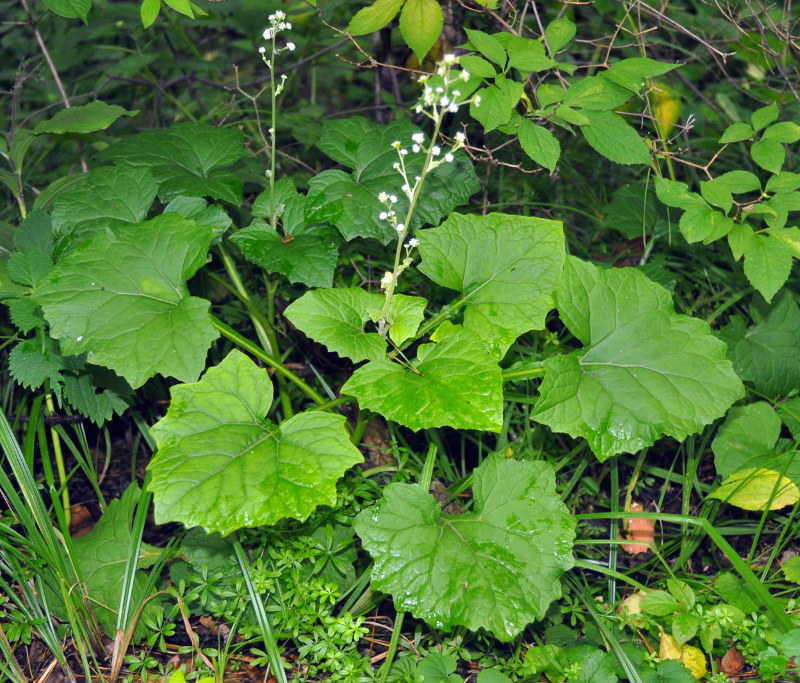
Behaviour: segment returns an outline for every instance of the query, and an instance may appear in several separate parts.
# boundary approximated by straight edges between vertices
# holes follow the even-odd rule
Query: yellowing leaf
[[[694,676],[698,680],[704,677],[707,672],[705,656],[701,650],[695,647],[686,645],[682,646],[671,636],[662,631],[660,638],[659,656],[661,660],[677,660],[684,664]]]
[[[666,139],[679,119],[682,111],[682,105],[679,94],[673,89],[658,83],[654,83],[655,88],[652,94],[653,100],[653,111],[657,128],[662,139]]]
[[[746,510],[763,511],[768,504],[770,510],[780,509],[788,505],[792,505],[800,499],[800,489],[789,479],[776,471],[764,468],[746,468],[734,473],[727,478],[720,487],[711,493],[709,497],[719,499]]]

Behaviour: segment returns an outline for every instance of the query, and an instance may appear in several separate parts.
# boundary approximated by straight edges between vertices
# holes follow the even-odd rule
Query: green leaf
[[[454,655],[431,651],[418,664],[415,673],[415,681],[420,681],[420,683],[448,683],[450,675],[454,673],[457,667],[458,661]],[[457,681],[463,681],[460,676]]]
[[[144,29],[147,29],[154,23],[160,12],[161,4],[161,0],[143,0],[140,9],[140,15]]]
[[[366,550],[373,556],[372,586],[393,595],[396,607],[408,611],[438,628],[450,629],[459,624],[472,630],[485,629],[504,642],[513,639],[530,621],[543,618],[549,604],[561,596],[560,576],[573,566],[574,521],[556,493],[553,468],[542,461],[521,462],[490,455],[473,474],[474,508],[464,515],[444,515],[437,501],[418,485],[390,483],[377,505],[358,514],[354,526]]]
[[[7,301],[8,311],[11,320],[18,329],[24,334],[26,334],[36,327],[44,328],[45,322],[37,304],[31,299],[26,297]]]
[[[480,77],[493,79],[497,76],[497,72],[490,62],[480,57],[473,55],[465,55],[460,57],[459,63],[461,67],[467,70],[471,75]]]
[[[779,143],[790,144],[797,142],[800,138],[800,125],[793,122],[786,121],[773,124],[768,127],[764,132],[761,139],[774,141]]]
[[[35,248],[40,250],[48,255],[52,255],[54,244],[54,239],[52,233],[52,224],[50,216],[46,212],[34,210],[28,213],[27,217],[23,220],[13,234],[13,243],[18,249],[23,250]]]
[[[165,4],[173,10],[190,18],[194,18],[193,5],[190,0],[164,0]]]
[[[15,345],[10,352],[8,360],[9,371],[16,382],[23,386],[33,390],[38,389],[46,380],[50,381],[51,386],[59,387],[62,383],[62,373],[66,368],[63,357],[55,350],[55,344],[42,346],[42,344],[32,340],[24,340]]]
[[[755,132],[752,127],[745,123],[737,122],[728,127],[718,141],[721,144],[725,144],[743,141],[752,138]]]
[[[374,32],[382,28],[392,20],[398,13],[405,0],[377,0],[372,5],[363,8],[357,12],[349,24],[348,29],[350,34],[356,36]]]
[[[576,664],[579,668],[577,675],[570,675],[569,679],[570,683],[617,683],[619,679],[614,670],[614,656],[610,653],[591,645],[581,645],[581,646],[569,649],[567,655],[572,664]]]
[[[696,193],[690,192],[686,183],[675,181],[660,177],[655,177],[654,183],[657,196],[660,201],[667,206],[684,209],[685,210],[697,205],[706,206],[705,201]]]
[[[551,22],[545,29],[545,38],[553,56],[575,36],[576,32],[576,25],[564,16]]]
[[[773,298],[789,277],[793,262],[792,253],[788,247],[780,240],[758,232],[747,242],[744,252],[744,272],[750,282],[761,294],[767,302],[771,302]]]
[[[769,105],[754,111],[751,116],[751,120],[753,128],[756,131],[763,129],[778,118],[779,113],[778,104],[774,102]]]
[[[601,111],[613,110],[626,102],[633,96],[628,90],[600,76],[584,78],[571,85],[564,96],[563,103],[568,106]]]
[[[725,189],[732,194],[741,194],[761,190],[761,185],[760,181],[756,175],[750,172],[741,170],[736,170],[724,173],[717,177],[712,181],[714,185]]]
[[[112,638],[116,633],[117,609],[119,605],[128,560],[130,555],[133,515],[140,497],[140,492],[137,484],[132,484],[125,491],[122,498],[111,501],[107,509],[91,531],[83,536],[72,539],[72,557],[81,576],[85,582],[88,594],[92,596],[92,608],[104,632]],[[157,599],[144,602],[154,590],[147,591],[147,577],[143,571],[136,571],[131,600],[136,607],[143,606],[143,611],[133,633],[137,640],[146,638],[149,632],[144,619],[152,621],[157,618],[162,609]],[[154,565],[162,550],[142,542],[139,552],[138,565],[141,570]],[[60,603],[59,595],[53,597]]]
[[[800,555],[794,555],[783,562],[781,568],[786,579],[796,584],[800,584]]]
[[[762,400],[745,406],[731,408],[723,424],[718,431],[711,445],[715,458],[715,467],[718,474],[723,477],[728,477],[736,471],[748,465],[752,465],[752,459],[768,454],[777,442],[781,429],[781,420],[769,404]]]
[[[728,241],[734,260],[738,261],[743,255],[754,235],[754,231],[746,221],[741,223],[735,223],[733,227],[729,232],[727,236]]]
[[[657,616],[670,616],[680,609],[674,596],[667,592],[662,590],[648,590],[642,599],[640,604],[642,612]]]
[[[639,57],[624,59],[611,65],[608,69],[601,73],[601,77],[606,79],[634,93],[639,93],[646,84],[646,80],[655,77],[662,75],[681,65],[661,62],[652,59]]]
[[[184,218],[194,221],[197,225],[211,227],[219,237],[231,226],[233,221],[223,209],[217,204],[209,205],[205,198],[181,196],[171,201],[164,209],[164,213],[176,213]]]
[[[208,314],[209,301],[190,296],[185,283],[205,262],[213,231],[201,227],[173,213],[143,223],[126,225],[97,233],[67,255],[53,270],[37,291],[36,297],[51,327],[51,335],[60,340],[64,355],[88,354],[90,362],[107,366],[125,377],[135,389],[157,372],[184,380],[194,380],[202,370],[210,343],[218,336]]]
[[[601,155],[616,163],[625,164],[651,164],[651,159],[648,147],[636,131],[620,115],[607,111],[594,111],[585,109],[581,112],[589,121],[590,125],[581,127],[581,131],[589,144]]]
[[[744,381],[752,383],[757,392],[770,397],[778,397],[786,395],[800,386],[800,358],[797,353],[800,343],[800,308],[789,292],[784,292],[777,298],[760,323],[742,330],[729,341],[728,356],[731,360],[737,373]]]
[[[510,121],[514,108],[519,102],[522,96],[524,88],[523,84],[513,80],[507,79],[499,74],[495,79],[495,83],[478,91],[481,98],[479,107],[473,101],[470,106],[470,113],[472,117],[481,123],[487,132],[507,123]]]
[[[102,425],[105,421],[109,420],[116,414],[121,414],[128,408],[128,404],[121,396],[111,389],[99,389],[94,383],[91,376],[87,374],[82,374],[78,376],[68,375],[64,376],[63,397],[72,407],[98,425]]]
[[[109,105],[101,101],[95,101],[82,106],[74,106],[59,112],[49,120],[38,123],[33,132],[38,135],[43,133],[58,134],[72,133],[77,134],[85,134],[105,129],[122,116],[134,116],[138,114],[138,110],[129,111],[116,105]]]
[[[296,228],[292,235],[284,237],[264,221],[256,220],[247,228],[238,231],[231,236],[231,241],[237,244],[246,258],[259,266],[269,273],[279,273],[285,275],[292,283],[302,283],[310,287],[331,287],[338,257],[338,251],[341,239],[337,231],[326,225],[313,224]]]
[[[334,505],[336,498],[336,482],[350,466],[363,461],[361,454],[349,441],[344,416],[315,411],[299,413],[276,426],[264,418],[272,403],[272,383],[267,373],[239,351],[233,349],[219,365],[208,370],[199,382],[173,386],[171,404],[166,416],[150,430],[159,447],[150,465],[157,523],[179,521],[188,526],[203,526],[210,532],[219,532],[225,535],[241,527],[273,524],[286,517],[305,519],[320,505]]]
[[[486,353],[483,343],[474,333],[461,327],[453,327],[451,333],[439,342],[420,345],[417,351],[417,358],[410,363],[410,368],[388,360],[371,361],[357,370],[341,389],[342,393],[356,397],[361,407],[375,411],[415,431],[422,429],[447,425],[458,428],[500,431],[502,424],[502,376],[497,362]]]
[[[268,186],[254,201],[251,212],[254,217],[258,217],[270,220],[274,214],[276,218],[280,218],[283,214],[287,204],[292,200],[296,201],[299,195],[291,178],[283,177],[276,182],[272,191]],[[297,218],[293,222],[302,222],[303,216]]]
[[[367,292],[359,288],[334,288],[309,291],[291,304],[285,311],[285,316],[302,331],[316,341],[323,344],[331,351],[355,361],[383,359],[386,354],[387,342],[376,332],[366,332],[365,327],[370,319],[368,309],[382,308],[384,300],[382,295]]]
[[[753,161],[762,168],[772,173],[779,173],[785,160],[786,150],[780,143],[773,140],[761,140],[753,143],[750,150]]]
[[[605,224],[609,227],[619,231],[630,239],[642,238],[646,235],[653,235],[666,234],[669,229],[669,225],[663,212],[656,206],[656,195],[648,186],[646,182],[639,182],[628,185],[624,185],[615,191],[612,202],[605,209]]]
[[[38,248],[33,247],[22,251],[13,252],[9,257],[6,264],[8,276],[17,283],[35,289],[44,278],[49,274],[53,267],[52,258]]]
[[[534,161],[549,170],[551,175],[554,171],[561,152],[559,143],[550,131],[546,128],[526,119],[520,119],[519,138],[522,149]]]
[[[43,0],[45,5],[53,12],[58,15],[65,18],[79,18],[88,24],[88,14],[91,8],[91,0]]]
[[[378,216],[386,208],[377,198],[380,193],[396,194],[399,201],[394,207],[399,217],[407,212],[408,200],[400,190],[401,176],[392,168],[398,159],[397,151],[390,145],[396,140],[411,150],[411,136],[419,130],[407,120],[381,125],[360,117],[350,118],[327,122],[318,146],[329,157],[353,170],[352,174],[337,170],[326,170],[311,179],[304,217],[308,222],[329,222],[337,227],[347,241],[360,237],[376,238],[384,244],[396,241],[397,233],[387,221],[381,221]],[[457,152],[453,163],[445,163],[427,175],[424,190],[418,201],[411,227],[415,228],[424,223],[437,224],[457,206],[466,202],[480,187],[470,160],[461,152]],[[423,163],[422,155],[409,153],[405,162],[409,178],[419,175]]]
[[[726,213],[730,210],[733,204],[733,198],[731,193],[724,184],[720,183],[716,179],[709,181],[700,181],[701,196],[710,204],[719,207]]]
[[[442,30],[444,17],[441,6],[437,0],[406,0],[400,16],[399,26],[401,34],[420,62],[440,37]]]
[[[564,237],[561,223],[545,219],[494,213],[484,216],[453,213],[440,227],[419,232],[421,263],[418,269],[438,284],[459,292],[459,301],[465,303],[464,326],[476,332],[495,356],[502,359],[511,344],[522,334],[533,329],[544,329],[546,315],[553,308],[553,293],[558,285],[564,261]]]
[[[792,436],[796,441],[800,439],[800,398],[795,398],[782,403],[777,407],[777,412],[782,422],[790,431]]]
[[[63,235],[71,233],[77,235],[121,223],[138,223],[145,218],[158,192],[158,187],[149,169],[126,167],[101,167],[83,176],[83,181],[62,193],[55,201],[52,212],[53,226],[57,234]]]
[[[505,69],[507,58],[506,50],[496,37],[479,30],[464,28],[471,46],[489,60],[500,66],[501,69]]]
[[[690,244],[702,240],[704,244],[708,244],[727,235],[735,226],[733,220],[727,217],[720,211],[714,209],[704,202],[689,206],[681,216],[679,223],[680,230]]]
[[[541,72],[556,67],[558,63],[546,56],[542,39],[534,39],[520,36],[507,32],[495,34],[495,39],[500,42],[508,55],[508,68],[515,68],[525,75],[535,72]]]
[[[783,171],[778,174],[771,176],[768,180],[765,188],[767,192],[778,192],[782,191],[791,192],[800,188],[800,174]]]
[[[406,341],[415,336],[424,317],[424,313],[427,306],[427,300],[421,297],[398,294],[394,294],[390,303],[388,318],[389,328],[389,336],[396,346],[400,346]],[[380,310],[374,308],[367,311],[372,321],[377,323],[380,318]]]
[[[165,202],[182,195],[195,196],[206,196],[239,205],[242,199],[242,181],[231,172],[220,170],[238,161],[245,155],[242,131],[235,128],[225,129],[202,123],[179,123],[166,130],[151,130],[123,138],[99,154],[101,158],[110,160],[119,166],[149,167],[159,187],[158,196]]]
[[[568,355],[553,356],[544,361],[546,373],[533,414],[535,420],[574,437],[585,437],[600,460],[622,452],[634,453],[653,444],[662,433],[680,441],[723,415],[733,402],[744,395],[744,389],[724,355],[725,345],[710,334],[709,326],[701,320],[676,314],[668,291],[633,268],[605,269],[569,256],[556,300],[561,319],[585,347]]]
[[[787,477],[776,471],[763,468],[748,468],[738,471],[729,476],[721,485],[709,494],[708,498],[718,499],[743,509],[756,511],[771,510],[776,510],[793,504],[800,500],[800,489]]]

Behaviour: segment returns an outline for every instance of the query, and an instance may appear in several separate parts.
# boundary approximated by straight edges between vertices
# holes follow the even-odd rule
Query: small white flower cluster
[[[291,22],[286,21],[286,13],[278,9],[275,13],[269,15],[268,19],[270,24],[263,32],[262,36],[264,40],[273,42],[273,50],[275,54],[279,53],[284,50],[295,51],[296,45],[291,41],[287,41],[285,47],[274,49],[274,40],[277,34],[282,31],[291,30],[292,26]],[[268,48],[262,46],[257,50],[264,56]]]
[[[422,113],[434,121],[438,119],[443,112],[456,113],[462,105],[473,103],[479,107],[481,99],[478,94],[468,99],[461,99],[461,91],[452,87],[460,81],[467,82],[470,78],[470,74],[466,69],[454,70],[454,67],[458,65],[459,58],[452,54],[445,54],[436,71],[437,85],[430,85],[431,75],[424,75],[419,79],[423,86],[423,94],[415,108],[416,113]]]

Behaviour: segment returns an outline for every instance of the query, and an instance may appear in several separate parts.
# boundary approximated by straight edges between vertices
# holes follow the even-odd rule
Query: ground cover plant
[[[800,257],[800,108],[796,8],[755,3],[593,3],[403,0],[307,2],[26,0],[3,4],[0,250],[0,482],[5,506],[0,521],[0,674],[10,680],[241,681],[715,681],[796,679],[800,651],[798,530],[800,526],[800,313],[795,259]]]

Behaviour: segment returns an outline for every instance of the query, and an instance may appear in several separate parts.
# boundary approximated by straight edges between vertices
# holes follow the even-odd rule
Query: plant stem
[[[212,323],[220,333],[238,346],[244,349],[275,370],[275,372],[289,380],[297,386],[312,400],[320,406],[329,403],[317,392],[293,372],[289,370],[258,346],[223,322],[212,315]]]
[[[268,292],[270,296],[270,320],[264,320],[253,304],[248,291],[239,275],[235,264],[225,248],[220,244],[218,248],[227,272],[232,281],[240,299],[245,303],[250,317],[256,330],[257,335],[262,346],[267,353],[271,354],[275,361],[282,365],[279,349],[273,323],[274,307],[272,303],[275,289],[271,289],[267,281]],[[294,413],[285,379],[282,375],[278,375],[278,388],[285,419],[291,417]]]
[[[50,430],[51,437],[61,491],[61,498],[66,524],[66,530],[68,531],[71,519],[70,500],[68,485],[68,479],[66,473],[61,445],[61,441],[55,425],[51,425]],[[55,407],[52,392],[50,389],[48,380],[45,386],[45,398],[48,414],[55,415]]]
[[[378,683],[385,683],[389,674],[399,641],[405,613],[404,611],[398,611],[396,615],[389,647],[384,663],[381,668],[378,680]]]

